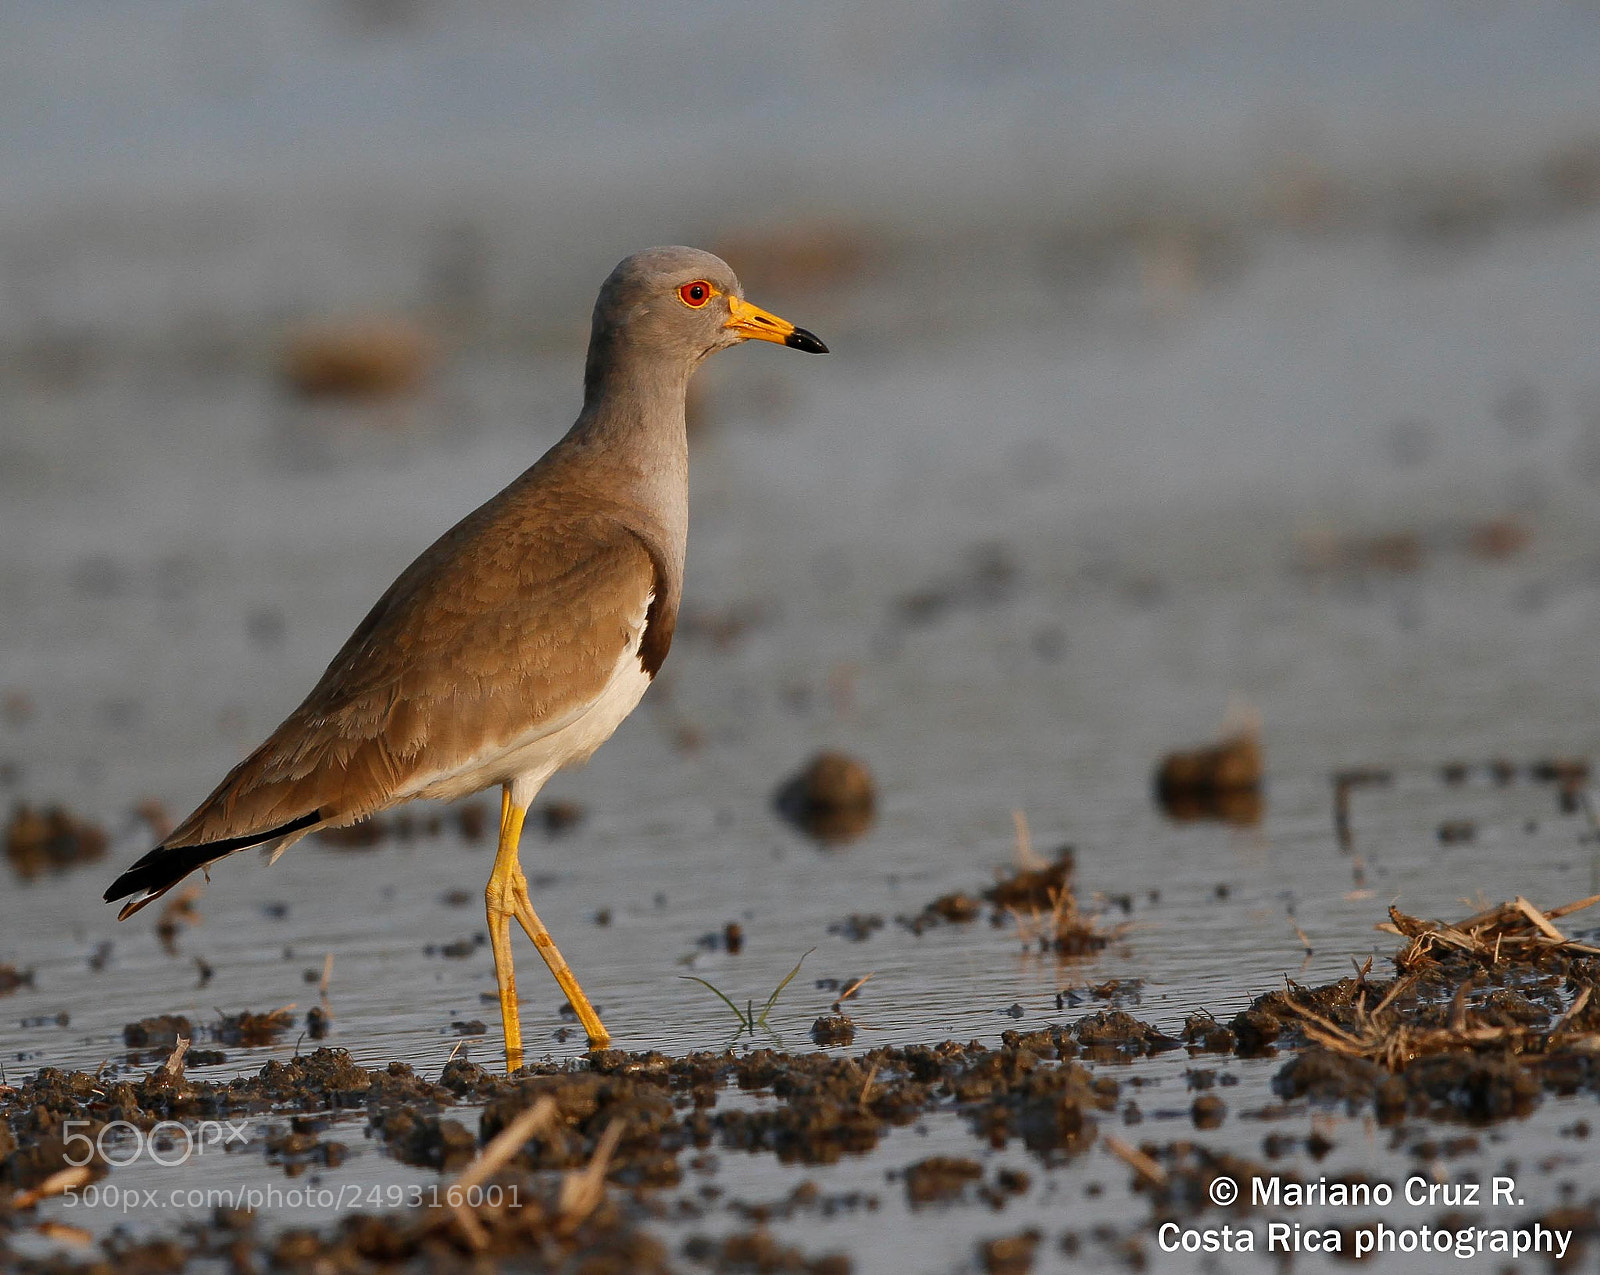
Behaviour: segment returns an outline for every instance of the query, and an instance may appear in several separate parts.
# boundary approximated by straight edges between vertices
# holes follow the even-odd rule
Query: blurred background
[[[33,974],[0,1043],[29,1065],[98,1063],[130,1014],[294,1001],[302,964],[338,952],[336,1041],[370,1059],[439,1063],[493,981],[487,951],[471,947],[489,850],[451,825],[375,851],[308,842],[268,873],[251,857],[224,865],[171,950],[144,917],[117,928],[99,891],[290,709],[388,580],[434,537],[534,460],[573,419],[593,292],[617,259],[650,243],[691,242],[727,256],[755,301],[819,333],[836,352],[823,361],[764,346],[721,355],[696,380],[689,591],[677,649],[647,705],[590,767],[550,786],[585,817],[523,853],[547,919],[626,1045],[717,1044],[703,995],[672,963],[769,988],[805,948],[878,970],[880,1039],[999,1032],[998,1006],[1046,1019],[1075,970],[1018,962],[1014,935],[867,929],[868,958],[834,925],[862,910],[890,919],[1007,861],[1020,809],[1041,847],[1077,842],[1082,890],[1149,899],[1148,936],[1093,968],[1145,978],[1147,1017],[1239,1002],[1302,960],[1301,925],[1331,977],[1372,946],[1370,924],[1388,896],[1447,910],[1462,893],[1581,895],[1593,872],[1576,822],[1525,786],[1442,787],[1440,764],[1588,754],[1600,647],[1600,74],[1600,6],[1571,2],[1175,3],[454,4],[444,0],[215,0],[112,6],[13,0],[0,38],[0,792],[15,821],[56,806],[104,832],[94,865],[14,869],[0,900],[0,960]],[[1253,825],[1174,823],[1151,802],[1150,773],[1166,750],[1214,737],[1232,706],[1260,721],[1269,789]],[[877,776],[877,824],[848,849],[818,850],[773,814],[771,791],[823,746],[855,753]],[[1396,784],[1356,812],[1359,869],[1334,840],[1329,774],[1366,762],[1396,767]],[[554,992],[527,977],[528,1017],[555,1047]],[[749,935],[743,956],[698,940],[738,918]],[[1440,824],[1473,821],[1441,868]]]
[[[688,594],[672,659],[643,707],[586,769],[554,780],[522,850],[544,916],[623,1047],[677,1050],[728,1045],[728,1015],[689,972],[757,1002],[812,948],[771,1022],[795,1046],[848,977],[876,973],[853,1002],[858,1046],[997,1036],[1075,1016],[1094,986],[1170,1032],[1200,1008],[1224,1018],[1287,974],[1313,983],[1390,947],[1371,927],[1391,899],[1420,916],[1523,894],[1547,906],[1600,889],[1580,788],[1600,700],[1600,7],[1593,0],[1063,3],[459,3],[452,0],[155,0],[129,5],[11,0],[0,20],[0,792],[7,858],[0,896],[0,1056],[15,1074],[48,1065],[141,1069],[171,1043],[140,1020],[181,1013],[199,1036],[194,1075],[248,1074],[316,1031],[369,1067],[400,1059],[433,1076],[455,1050],[497,1066],[494,984],[479,902],[492,853],[479,818],[434,810],[337,842],[311,839],[270,870],[249,855],[121,927],[99,893],[289,711],[389,579],[437,535],[533,461],[572,421],[593,293],[617,259],[648,244],[686,242],[724,254],[757,302],[819,333],[835,353],[819,360],[764,346],[723,353],[696,377]],[[1019,825],[1041,853],[1076,845],[1078,901],[1118,938],[1083,957],[1039,954],[1008,925],[929,923],[928,902],[980,889],[1014,856]],[[1254,728],[1266,781],[1242,803],[1160,808],[1150,780],[1165,754]],[[843,842],[783,822],[772,794],[822,748],[854,757],[876,797]],[[577,1055],[554,988],[520,948],[529,1052]],[[945,1262],[945,1231],[858,1218],[831,1242]],[[221,1015],[298,1005],[271,1030],[245,1037]],[[363,1149],[345,1175],[434,1178]],[[1238,1101],[1269,1102],[1270,1064],[1240,1063]],[[263,1172],[258,1157],[227,1157],[235,1179]],[[963,1155],[953,1117],[932,1132]],[[883,1163],[848,1169],[876,1191]]]

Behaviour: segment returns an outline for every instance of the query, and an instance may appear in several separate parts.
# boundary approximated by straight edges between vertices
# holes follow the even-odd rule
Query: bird
[[[687,384],[708,355],[752,338],[819,355],[829,350],[814,334],[748,302],[733,268],[709,251],[674,245],[649,249],[622,259],[603,282],[593,311],[580,412],[568,432],[504,489],[459,521],[411,563],[371,608],[300,705],[165,839],[115,880],[103,895],[124,920],[200,869],[246,849],[260,848],[273,860],[312,831],[345,826],[416,798],[451,800],[498,786],[502,794],[497,853],[485,896],[509,1071],[521,1066],[522,1040],[510,939],[513,918],[533,941],[597,1050],[609,1044],[610,1035],[532,906],[518,851],[525,814],[553,773],[589,758],[635,708],[669,653],[682,594],[688,523]]]

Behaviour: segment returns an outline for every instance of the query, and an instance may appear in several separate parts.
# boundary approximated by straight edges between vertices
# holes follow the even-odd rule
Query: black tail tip
[[[104,902],[111,903],[136,893],[150,890],[173,879],[173,870],[166,861],[169,857],[174,858],[180,857],[159,847],[141,858],[112,882],[102,896]]]
[[[112,883],[103,896],[105,902],[114,902],[139,891],[147,895],[133,904],[126,905],[118,919],[123,919],[175,885],[190,873],[232,853],[262,845],[314,828],[323,819],[320,810],[313,810],[305,815],[275,827],[258,832],[191,845],[179,846],[158,846],[142,857]]]

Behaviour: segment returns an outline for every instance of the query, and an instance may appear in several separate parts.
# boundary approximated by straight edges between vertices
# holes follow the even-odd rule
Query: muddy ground
[[[1414,1171],[1392,1187],[1418,1195],[1420,1225],[1453,1236],[1491,1225],[1560,1236],[1563,1260],[1581,1265],[1600,1241],[1600,1202],[1567,1175],[1572,1156],[1495,1165],[1547,1203],[1489,1210],[1460,1194],[1507,1122],[1525,1121],[1545,1102],[1566,1110],[1559,1137],[1581,1147],[1590,1131],[1582,1110],[1600,1091],[1600,948],[1572,938],[1556,924],[1598,902],[1541,910],[1522,898],[1450,924],[1389,912],[1401,944],[1380,970],[1370,960],[1348,977],[1313,988],[1289,980],[1225,1020],[1197,1011],[1172,1035],[1114,1005],[1138,993],[1115,982],[1081,993],[1093,1008],[1046,1029],[1002,1031],[998,1040],[806,1053],[756,1046],[673,1055],[610,1049],[505,1075],[455,1056],[432,1078],[403,1063],[364,1069],[344,1049],[310,1046],[225,1083],[191,1074],[189,1040],[262,1044],[289,1016],[233,1015],[205,1028],[168,1016],[125,1025],[126,1058],[89,1072],[45,1068],[0,1088],[4,1191],[0,1233],[10,1269],[167,1271],[202,1263],[229,1270],[478,1269],[484,1259],[592,1272],[676,1270],[843,1272],[859,1267],[849,1252],[784,1234],[828,1235],[831,1220],[965,1215],[976,1238],[966,1263],[993,1272],[1084,1262],[1142,1270],[1163,1263],[1162,1227],[1296,1228],[1339,1237],[1347,1253],[1384,1210],[1329,1216],[1325,1195],[1304,1208],[1217,1200],[1226,1183],[1317,1182],[1322,1191],[1370,1189],[1387,1172],[1333,1164],[1376,1140]],[[1069,856],[1010,872],[986,891],[995,923],[1023,924],[1040,950],[1083,951]],[[366,1190],[346,1179],[353,1139],[419,1175]],[[235,1188],[203,1208],[211,1156],[253,1161],[253,1197]],[[957,907],[945,895],[905,924],[976,925],[986,906]],[[881,1162],[892,1139],[896,1164],[868,1186],[836,1187],[838,1165]],[[750,1160],[786,1167],[795,1183],[779,1195],[750,1194]],[[1093,1223],[1058,1201],[1065,1184],[1102,1204]],[[153,1189],[145,1158],[179,1168],[172,1187]],[[901,1131],[932,1132],[940,1151],[915,1157]],[[155,1200],[176,1190],[191,1220],[177,1225]],[[296,1224],[293,1201],[336,1214],[317,1225]],[[165,1062],[144,1068],[140,1050],[176,1043]],[[841,988],[839,1023],[866,984]],[[1219,1141],[1227,1124],[1251,1134]]]

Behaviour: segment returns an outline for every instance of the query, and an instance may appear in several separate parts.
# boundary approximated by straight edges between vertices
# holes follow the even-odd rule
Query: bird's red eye
[[[705,305],[713,294],[713,289],[707,281],[697,280],[681,286],[679,290],[679,295],[683,303],[693,308],[699,308]]]

